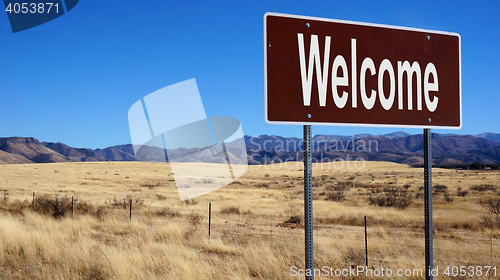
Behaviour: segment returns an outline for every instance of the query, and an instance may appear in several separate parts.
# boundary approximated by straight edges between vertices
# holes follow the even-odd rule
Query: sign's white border
[[[439,31],[407,27],[403,27],[388,25],[367,23],[351,21],[322,18],[285,14],[271,12],[267,12],[264,16],[264,81],[265,93],[264,91],[265,119],[266,123],[271,124],[298,125],[310,125],[333,126],[343,126],[366,127],[386,127],[409,128],[425,128],[448,129],[461,129],[462,125],[462,81],[461,58],[461,38],[460,34],[451,32]],[[384,124],[345,123],[306,122],[268,121],[268,115],[267,96],[268,92],[267,83],[267,31],[266,20],[267,16],[276,16],[289,18],[304,19],[339,23],[384,28],[401,30],[422,32],[434,34],[442,34],[446,35],[457,36],[459,40],[459,96],[460,126],[443,126],[421,125],[406,125]]]

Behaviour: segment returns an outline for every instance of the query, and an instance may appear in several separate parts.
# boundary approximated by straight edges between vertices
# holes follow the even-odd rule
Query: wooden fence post
[[[210,242],[211,239],[211,201],[209,204],[209,213],[208,228],[208,236]]]
[[[132,216],[132,199],[130,199],[130,210],[129,217],[131,220]]]
[[[364,231],[365,235],[365,253],[366,267],[368,267],[368,257],[367,240],[367,220],[365,215],[364,217],[364,227],[365,233]]]

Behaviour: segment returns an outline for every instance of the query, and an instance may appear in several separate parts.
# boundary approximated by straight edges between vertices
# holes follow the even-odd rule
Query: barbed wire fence
[[[176,207],[168,207],[170,212],[165,214],[161,206],[154,208],[137,203],[132,203],[133,198],[123,199],[119,206],[108,205],[110,214],[128,219],[133,219],[135,211],[143,211],[146,215],[155,216],[167,216],[166,222],[170,220],[183,224],[187,227],[193,224],[191,220],[185,218],[196,214],[199,218],[196,226],[202,231],[206,230],[207,239],[219,239],[239,243],[248,243],[252,239],[268,243],[270,247],[274,248],[276,244],[304,244],[304,227],[299,223],[286,223],[291,215],[260,213],[256,211],[243,212],[235,210],[231,212],[220,208],[214,202],[207,204],[205,209],[193,209],[188,205]],[[315,258],[333,251],[345,250],[353,255],[351,260],[359,265],[373,266],[401,256],[406,256],[409,249],[422,252],[420,257],[424,262],[424,233],[422,229],[400,227],[396,229],[388,229],[376,224],[371,224],[369,219],[366,227],[361,223],[318,223],[315,217],[314,226],[314,239]],[[445,265],[500,266],[500,237],[492,233],[487,239],[485,232],[482,237],[472,236],[472,231],[464,231],[456,229],[451,229],[445,234],[435,234],[434,239],[434,260],[436,265]],[[1,190],[4,201],[10,201],[16,199],[28,205],[33,204],[38,197],[47,196],[57,196],[52,192],[13,190]],[[303,258],[305,253],[301,250],[297,252],[297,257]],[[71,202],[79,198],[73,194]],[[474,248],[468,251],[460,248]],[[199,208],[205,207],[201,205],[195,205]]]

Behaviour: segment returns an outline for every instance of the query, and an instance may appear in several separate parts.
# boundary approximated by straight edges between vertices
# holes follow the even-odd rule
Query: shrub
[[[74,207],[73,212],[75,213],[84,214],[88,214],[94,212],[94,206],[93,206],[86,201],[81,201],[77,198],[74,198],[73,205]]]
[[[477,162],[473,163],[472,162],[469,166],[469,168],[473,170],[477,170],[482,169],[482,167],[481,163]]]
[[[292,215],[294,216],[290,216],[285,222],[285,223],[289,223],[300,224],[301,222],[301,217],[297,215]]]
[[[182,200],[182,204],[189,205],[194,205],[198,204],[198,201],[194,199],[187,199],[183,201]]]
[[[131,200],[132,204],[136,206],[143,206],[144,204],[144,200],[139,197],[132,197],[131,195],[127,195],[125,198],[121,199],[117,199],[116,197],[111,200],[106,201],[105,204],[108,204],[114,208],[120,208],[127,209],[130,205]]]
[[[157,194],[156,195],[157,199],[160,200],[166,200],[167,197],[165,195]]]
[[[104,203],[107,204],[108,204],[114,208],[124,207],[122,208],[126,209],[127,204],[125,199],[121,200],[120,200],[115,197],[115,198],[109,200]]]
[[[0,209],[3,211],[8,212],[12,214],[17,214],[21,215],[25,209],[29,209],[31,207],[31,203],[30,203],[26,200],[22,202],[19,200],[12,200],[8,199],[10,200],[4,200],[0,201]]]
[[[433,188],[436,193],[440,192],[445,193],[447,190],[447,186],[439,184],[435,184],[433,187]]]
[[[126,200],[130,202],[130,200],[132,200],[132,204],[136,206],[143,206],[144,204],[144,199],[143,199],[140,197],[134,197],[130,195],[127,195],[126,198]]]
[[[54,218],[63,217],[68,210],[68,205],[71,212],[71,204],[67,203],[66,199],[52,198],[45,196],[35,198],[33,210],[40,213],[53,216]]]
[[[470,186],[470,190],[475,190],[481,192],[489,190],[494,191],[498,188],[497,187],[493,185],[489,184],[482,184],[480,185],[475,185],[471,187]]]
[[[65,197],[64,198],[44,196],[46,195],[35,198],[34,205],[32,208],[33,211],[46,215],[49,215],[55,218],[63,217],[70,213],[72,205],[71,198]],[[84,214],[91,213],[94,208],[85,201],[81,202],[77,199],[73,198],[73,212]]]
[[[199,225],[203,220],[203,217],[199,214],[193,212],[188,215],[188,220],[191,226],[195,227]]]
[[[150,189],[154,189],[156,186],[152,184],[141,184],[142,187],[146,187]]]
[[[363,220],[361,216],[358,220],[358,217],[350,214],[348,215],[340,215],[338,219],[338,223],[346,225],[358,226],[362,225]]]
[[[170,207],[166,207],[156,211],[156,215],[160,216],[164,216],[172,218],[175,217],[180,216],[180,214],[179,210],[175,210],[168,208]]]
[[[394,207],[398,209],[404,209],[409,206],[412,202],[412,195],[408,191],[404,189],[392,188],[386,188],[383,193],[375,197],[369,197],[367,202],[371,205],[377,205],[383,207]]]
[[[464,190],[464,191],[459,190],[458,192],[457,190],[457,195],[463,197],[465,197],[468,193],[469,191],[468,190]]]
[[[228,207],[223,208],[220,212],[222,214],[240,214],[240,209],[238,207],[230,206]]]
[[[483,208],[484,208],[491,213],[495,214],[496,216],[500,215],[500,198],[491,198],[489,199],[483,199],[479,201],[479,202]]]
[[[341,202],[345,200],[345,196],[346,196],[344,191],[333,191],[326,194],[326,200],[336,201],[337,202]]]
[[[449,192],[445,192],[444,195],[445,201],[448,202],[453,202],[453,200],[450,196]]]
[[[189,226],[185,229],[184,233],[184,237],[185,239],[189,239],[193,237],[198,231],[198,225],[203,221],[203,217],[197,213],[191,212],[187,217],[188,222]]]
[[[355,266],[358,265],[363,265],[365,261],[365,255],[363,250],[359,249],[349,249],[349,250],[344,256],[344,261],[345,261],[347,265],[351,265]]]
[[[103,221],[104,215],[105,214],[106,214],[104,209],[102,208],[98,209],[94,214],[93,212],[93,216],[101,221]]]
[[[485,227],[489,228],[500,227],[500,217],[498,216],[493,217],[491,216],[482,216],[481,219],[480,224]]]
[[[334,191],[341,192],[349,190],[356,185],[355,184],[353,181],[349,181],[349,180],[347,181],[341,181],[337,182],[337,185],[328,186],[327,189],[328,190]]]
[[[261,184],[260,182],[259,187],[268,188],[270,184],[271,183],[265,182],[262,183]]]
[[[336,190],[341,191],[348,190],[353,187],[354,187],[355,183],[352,181],[354,178],[355,177],[350,177],[348,181],[340,181],[337,183],[337,187]]]
[[[290,214],[292,215],[296,215],[300,210],[300,209],[294,202],[294,200],[298,198],[298,196],[291,193],[287,193],[289,194],[284,194],[285,202],[285,211]]]

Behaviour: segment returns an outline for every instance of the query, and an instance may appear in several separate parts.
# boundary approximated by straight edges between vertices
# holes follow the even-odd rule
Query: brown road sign
[[[454,33],[327,19],[270,13],[264,16],[265,85],[265,121],[271,124],[328,125],[363,126],[385,126],[460,129],[462,124],[461,109],[461,67],[460,34]]]

